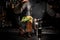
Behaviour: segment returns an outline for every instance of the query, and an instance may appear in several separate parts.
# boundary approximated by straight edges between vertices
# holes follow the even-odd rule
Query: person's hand
[[[25,30],[23,28],[21,31],[21,34],[24,34],[25,32]]]
[[[23,28],[22,30],[23,34],[25,31]]]
[[[24,0],[21,2],[28,2],[28,0]]]

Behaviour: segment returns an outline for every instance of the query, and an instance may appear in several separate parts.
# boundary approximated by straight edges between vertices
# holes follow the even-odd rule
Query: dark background
[[[42,22],[42,27],[43,29],[42,30],[43,34],[42,32],[42,36],[41,40],[60,40],[60,36],[59,38],[60,34],[60,17],[56,17],[57,12],[59,16],[60,14],[60,13],[59,9],[60,7],[59,8],[56,7],[56,8],[52,8],[52,9],[51,11],[48,7],[48,5],[52,5],[54,7],[54,5],[57,6],[59,6],[58,4],[60,4],[59,1],[60,3],[60,1],[56,0],[58,1],[52,0],[30,0],[32,8],[32,14],[30,14],[34,17],[32,18],[38,18],[38,19],[42,18],[43,24]],[[2,8],[5,8],[6,4],[5,6],[5,1],[7,0],[0,0],[0,25],[1,29],[0,27],[0,36],[1,38],[0,39],[3,40],[3,39],[10,40],[27,40],[25,38],[21,38],[19,34],[19,30],[16,29],[14,30],[18,32],[12,32],[13,29],[11,28],[5,28],[1,26],[3,26],[2,23],[3,18],[2,20],[1,17],[2,17],[4,16],[1,16],[2,14]],[[33,38],[34,40],[36,39],[34,38]],[[50,16],[53,15],[55,16]],[[46,32],[48,33],[43,33]],[[47,11],[47,9],[48,9],[48,10]],[[57,11],[57,10],[58,10],[59,11]],[[50,32],[50,30],[51,30],[51,31]],[[35,36],[34,35],[34,37],[35,37]],[[36,36],[36,38],[37,38],[37,37]]]

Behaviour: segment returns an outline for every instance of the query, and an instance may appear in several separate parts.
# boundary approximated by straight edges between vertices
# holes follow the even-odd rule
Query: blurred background
[[[1,38],[0,38],[1,40],[6,39],[6,40],[39,40],[40,37],[40,40],[59,40],[60,38],[59,36],[60,36],[60,1],[59,0],[29,0],[31,4],[32,11],[31,11],[32,12],[31,15],[33,17],[33,20],[34,18],[39,19],[37,27],[38,26],[38,29],[37,29],[38,31],[36,33],[37,33],[37,36],[34,35],[34,36],[32,36],[32,38],[29,39],[29,38],[26,39],[26,38],[23,37],[20,37],[20,35],[19,35],[19,29],[17,29],[18,27],[15,27],[16,28],[12,27],[12,25],[10,21],[6,20],[6,19],[8,16],[6,17],[7,14],[6,14],[6,11],[7,9],[6,8],[8,7],[6,5],[8,4],[10,0],[0,0],[0,36]],[[14,3],[15,3],[15,1],[17,1],[17,0],[13,0]],[[10,13],[9,15],[11,15]],[[14,17],[14,16],[11,16]],[[2,39],[2,38],[4,38]],[[6,3],[7,3],[7,4]],[[10,11],[10,10],[9,10]],[[9,12],[8,12],[9,13]],[[13,15],[13,14],[12,14]]]

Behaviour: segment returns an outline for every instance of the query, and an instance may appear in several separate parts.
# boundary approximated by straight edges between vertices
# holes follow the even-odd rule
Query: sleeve
[[[23,12],[23,10],[27,7],[27,3],[24,3],[21,9],[21,12]]]
[[[31,5],[29,1],[27,4],[27,15],[30,16],[31,14]]]

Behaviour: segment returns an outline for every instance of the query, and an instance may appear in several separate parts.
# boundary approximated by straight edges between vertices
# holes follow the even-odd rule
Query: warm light
[[[28,0],[23,0],[23,2],[28,2]]]

